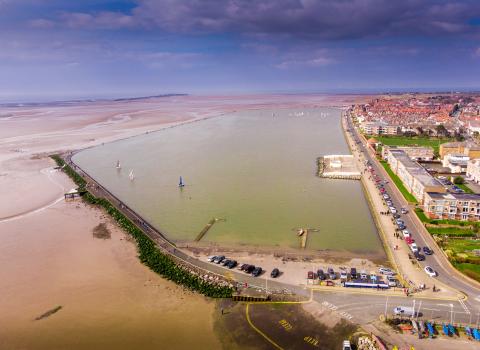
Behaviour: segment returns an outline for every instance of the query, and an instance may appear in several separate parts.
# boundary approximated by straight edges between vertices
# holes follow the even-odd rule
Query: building
[[[397,135],[399,130],[399,127],[394,125],[389,125],[385,123],[381,122],[364,122],[366,123],[361,123],[360,128],[365,134],[370,135]]]
[[[480,147],[475,144],[471,142],[451,142],[449,143],[445,143],[440,145],[439,152],[440,158],[442,159],[448,154],[463,154],[469,156],[471,159],[476,158],[480,158]]]
[[[434,192],[445,193],[446,191],[445,187],[436,179],[429,174],[421,165],[411,159],[404,150],[390,149],[387,153],[387,160],[392,170],[400,179],[406,188],[420,203],[424,203],[424,197],[426,192]]]
[[[442,163],[443,167],[449,168],[452,174],[453,173],[465,173],[467,170],[467,166],[468,162],[470,159],[468,155],[452,153],[451,153],[449,154],[448,154],[443,158]]]
[[[405,152],[410,158],[410,159],[419,161],[423,160],[424,161],[429,161],[433,160],[434,156],[434,151],[432,147],[427,147],[407,146],[384,146],[382,150],[382,157],[387,160],[387,154],[390,149],[401,150]]]
[[[424,207],[424,211],[429,218],[436,219],[451,219],[467,221],[478,221],[480,218],[480,194],[472,194],[434,193],[428,192],[425,194]]]
[[[466,174],[467,178],[468,178],[477,183],[480,183],[480,159],[473,159],[468,161],[467,166]]]

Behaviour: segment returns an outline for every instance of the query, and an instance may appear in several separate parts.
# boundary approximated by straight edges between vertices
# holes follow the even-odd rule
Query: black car
[[[278,268],[274,268],[271,273],[271,277],[274,278],[278,277],[280,273],[279,269]]]
[[[246,269],[249,265],[247,264],[242,264],[240,268],[241,271],[245,271]]]
[[[221,262],[221,263],[223,266],[227,266],[231,261],[230,259],[226,259]]]
[[[398,229],[401,230],[405,230],[406,228],[406,226],[404,225],[398,225]]]
[[[253,265],[248,265],[245,269],[244,271],[247,273],[252,273],[255,269],[256,267]]]
[[[398,214],[393,214],[393,218],[395,219],[399,219],[401,216]]]
[[[234,268],[238,264],[236,260],[231,260],[226,266],[230,269]]]
[[[252,272],[252,276],[257,277],[261,274],[263,270],[262,269],[261,267],[256,267]]]
[[[423,252],[427,255],[432,255],[433,253],[433,252],[429,247],[425,246],[424,248],[423,246]]]
[[[414,255],[417,261],[423,261],[425,260],[425,256],[419,253],[420,252],[415,252]]]
[[[352,279],[357,279],[357,272],[356,268],[352,267],[350,270],[350,274]]]
[[[326,280],[327,277],[326,276],[323,270],[321,269],[320,268],[317,272],[317,275],[320,280]]]
[[[221,255],[222,256],[217,256],[213,261],[214,263],[219,264],[225,259],[225,256]]]

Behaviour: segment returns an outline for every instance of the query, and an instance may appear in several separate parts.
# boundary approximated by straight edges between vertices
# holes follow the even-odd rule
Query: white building
[[[467,178],[468,178],[477,183],[479,183],[480,181],[480,159],[473,159],[469,161],[468,160],[466,174]]]
[[[468,162],[470,159],[468,155],[456,153],[450,153],[452,154],[448,154],[443,158],[442,163],[443,167],[449,168],[452,173],[462,173],[467,171],[467,166]]]

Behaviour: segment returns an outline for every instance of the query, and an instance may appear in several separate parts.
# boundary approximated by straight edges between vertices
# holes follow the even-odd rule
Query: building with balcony
[[[428,192],[425,194],[424,205],[424,211],[427,216],[433,219],[450,219],[466,221],[478,221],[480,218],[480,194],[472,194],[434,193]]]
[[[467,165],[466,176],[470,179],[476,183],[480,183],[480,159],[473,159],[468,161]]]
[[[443,158],[442,163],[443,167],[448,168],[450,169],[451,173],[465,173],[467,170],[467,166],[468,162],[470,159],[468,155],[462,154],[451,153],[449,154],[448,154]]]

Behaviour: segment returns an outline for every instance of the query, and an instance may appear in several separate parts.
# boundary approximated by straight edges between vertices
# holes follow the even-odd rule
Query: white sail
[[[133,181],[135,177],[133,170],[134,169],[132,169],[129,174],[130,181],[131,179]]]
[[[121,168],[121,165],[119,160],[117,160],[116,168],[119,169]]]

